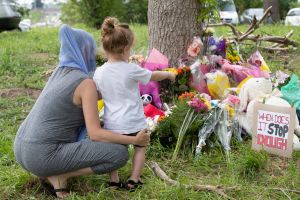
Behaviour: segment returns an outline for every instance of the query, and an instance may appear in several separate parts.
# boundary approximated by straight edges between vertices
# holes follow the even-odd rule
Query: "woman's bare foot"
[[[47,179],[51,184],[53,186],[54,190],[59,189],[65,189],[67,186],[67,178],[66,178],[63,176],[49,176],[51,177],[47,177]],[[65,198],[69,196],[70,195],[69,192],[65,191],[59,191],[55,193],[58,198]]]

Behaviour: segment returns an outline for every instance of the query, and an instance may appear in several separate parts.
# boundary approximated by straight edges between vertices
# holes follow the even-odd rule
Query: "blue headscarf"
[[[78,29],[72,28],[68,25],[64,25],[60,28],[59,35],[61,46],[59,56],[59,67],[66,67],[75,68],[79,69],[88,75],[94,72],[96,68],[96,44],[93,38],[90,34],[85,31]],[[79,132],[78,141],[86,138],[87,132],[86,126],[85,125],[80,128]]]
[[[71,27],[67,25],[63,25],[60,29],[59,34],[61,45],[59,56],[59,67],[66,67],[77,68],[84,72],[84,73],[89,74],[95,71],[96,67],[96,44],[92,36],[87,32],[80,29],[71,28]]]

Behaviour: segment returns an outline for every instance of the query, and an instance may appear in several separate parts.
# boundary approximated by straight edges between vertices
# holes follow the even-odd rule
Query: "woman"
[[[53,73],[29,114],[20,127],[17,134],[14,145],[14,151],[16,159],[24,169],[40,177],[45,178],[53,185],[53,193],[58,197],[63,198],[69,195],[66,189],[68,178],[81,175],[98,174],[108,173],[121,167],[126,164],[128,157],[127,147],[121,144],[132,144],[144,146],[148,145],[149,141],[149,136],[145,131],[141,131],[137,136],[133,137],[113,133],[113,132],[101,129],[97,108],[98,95],[95,84],[89,76],[96,69],[95,56],[96,45],[91,35],[84,31],[79,29],[74,29],[64,24],[59,33],[61,45],[59,60],[59,65]],[[81,128],[85,123],[90,139],[78,141],[77,140]],[[120,180],[112,180],[116,183]]]

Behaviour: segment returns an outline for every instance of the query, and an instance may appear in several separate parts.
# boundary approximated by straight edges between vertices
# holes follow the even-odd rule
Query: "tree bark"
[[[149,0],[148,7],[148,22],[149,44],[149,51],[153,48],[157,49],[165,55],[169,60],[169,65],[172,67],[177,67],[179,58],[186,53],[187,47],[192,40],[193,36],[201,34],[201,23],[197,20],[198,14],[200,10],[199,0]]]
[[[280,20],[279,5],[279,0],[264,0],[263,4],[264,10],[268,9],[271,5],[272,6],[271,13],[271,17],[270,15],[271,19],[267,19],[267,22],[273,22],[271,23],[276,22],[278,22]]]

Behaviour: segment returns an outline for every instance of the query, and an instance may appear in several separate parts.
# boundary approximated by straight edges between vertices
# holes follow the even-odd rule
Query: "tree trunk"
[[[279,5],[279,0],[264,0],[263,5],[265,11],[268,7],[272,6],[271,12],[271,16],[267,19],[267,22],[278,22],[280,20]]]
[[[199,0],[149,0],[148,7],[148,22],[149,44],[149,51],[153,48],[157,49],[165,55],[169,60],[169,65],[172,67],[177,67],[179,58],[186,53],[187,47],[192,40],[193,36],[201,34],[201,24],[197,19],[200,8],[199,4]]]

